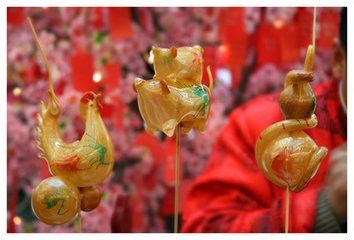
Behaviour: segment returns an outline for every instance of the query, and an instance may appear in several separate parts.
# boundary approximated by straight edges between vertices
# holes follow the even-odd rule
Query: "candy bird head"
[[[87,113],[89,109],[99,112],[102,110],[102,106],[99,101],[99,99],[101,96],[101,94],[96,94],[90,91],[91,92],[86,92],[80,100],[80,114],[83,119],[86,119]]]

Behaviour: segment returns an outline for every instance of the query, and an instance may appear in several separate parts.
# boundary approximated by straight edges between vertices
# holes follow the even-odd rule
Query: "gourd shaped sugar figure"
[[[316,99],[309,83],[313,80],[313,75],[309,70],[313,62],[314,50],[311,44],[307,53],[305,65],[305,70],[298,70],[289,72],[286,77],[284,89],[280,94],[279,100],[281,111],[286,120],[274,124],[270,126],[261,133],[256,143],[256,159],[259,167],[267,178],[275,184],[283,188],[289,188],[290,191],[301,191],[316,173],[320,165],[321,161],[327,154],[328,150],[324,147],[318,147],[316,144],[303,130],[316,127],[318,121],[314,113],[316,105]]]
[[[55,176],[43,180],[34,190],[32,194],[32,208],[37,217],[45,223],[55,225],[67,222],[77,215],[80,216],[80,211],[91,211],[97,207],[101,198],[101,193],[97,185],[103,182],[111,172],[114,164],[113,147],[110,137],[100,114],[102,106],[99,102],[100,94],[95,95],[92,91],[84,94],[80,101],[80,115],[85,123],[85,131],[81,139],[71,143],[67,143],[62,140],[59,133],[58,120],[61,110],[60,104],[53,88],[52,77],[49,64],[45,54],[41,47],[36,33],[30,19],[28,19],[29,24],[45,62],[49,78],[48,104],[41,102],[37,131],[38,135],[37,145],[41,151],[39,156],[47,161],[50,171]]]
[[[187,133],[194,127],[203,133],[209,115],[210,107],[211,91],[213,84],[213,80],[209,68],[207,68],[210,81],[209,87],[201,84],[203,69],[203,49],[198,45],[193,47],[187,47],[163,49],[152,47],[152,53],[154,57],[153,63],[155,71],[155,75],[152,80],[144,80],[136,77],[133,87],[137,94],[139,109],[142,116],[146,124],[146,131],[150,133],[161,131],[170,137],[174,134],[175,128],[180,124],[183,132]]]
[[[289,221],[289,205],[290,191],[298,192],[304,189],[312,178],[315,176],[320,166],[322,159],[324,159],[328,152],[327,148],[318,146],[303,130],[316,127],[318,122],[314,113],[316,105],[316,98],[310,85],[314,76],[310,71],[314,63],[316,35],[316,8],[314,8],[313,20],[312,43],[308,48],[305,59],[304,70],[300,70],[290,71],[286,77],[283,91],[280,93],[279,100],[280,109],[285,120],[274,124],[265,129],[260,135],[256,141],[255,154],[256,160],[259,167],[263,174],[272,182],[278,186],[286,189],[285,220],[285,233],[288,233]]]

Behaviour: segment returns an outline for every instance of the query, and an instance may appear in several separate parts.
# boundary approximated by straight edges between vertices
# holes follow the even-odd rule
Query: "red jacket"
[[[234,110],[226,127],[222,132],[213,148],[212,155],[206,168],[187,195],[184,208],[182,232],[284,232],[285,200],[285,190],[278,187],[270,182],[259,170],[254,156],[256,139],[265,128],[274,123],[283,120],[279,107],[278,101],[279,93],[259,97]],[[316,213],[316,205],[319,192],[323,186],[328,164],[328,160],[331,150],[346,140],[346,117],[341,108],[339,97],[338,81],[329,81],[317,86],[314,90],[317,97],[317,107],[315,113],[319,122],[317,128],[305,130],[319,146],[326,146],[329,150],[329,154],[323,161],[317,174],[303,191],[296,193],[290,192],[289,228],[289,232],[310,232],[314,224]]]

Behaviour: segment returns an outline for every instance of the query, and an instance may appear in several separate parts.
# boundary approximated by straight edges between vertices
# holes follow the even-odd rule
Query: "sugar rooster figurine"
[[[37,131],[38,135],[37,145],[41,152],[39,156],[47,161],[50,171],[54,176],[43,180],[33,191],[32,196],[32,208],[37,217],[45,223],[53,225],[62,224],[71,220],[77,215],[80,217],[80,211],[90,211],[94,209],[99,205],[102,195],[98,185],[104,181],[112,171],[114,163],[114,155],[113,146],[109,134],[101,117],[100,112],[102,107],[98,100],[100,96],[90,92],[85,93],[80,101],[80,114],[85,123],[85,131],[81,139],[71,143],[64,142],[60,136],[58,125],[58,119],[61,112],[61,108],[57,97],[53,88],[53,82],[50,67],[44,51],[42,49],[34,28],[30,19],[28,19],[29,24],[33,33],[35,39],[44,59],[48,73],[49,79],[48,104],[41,102]]]

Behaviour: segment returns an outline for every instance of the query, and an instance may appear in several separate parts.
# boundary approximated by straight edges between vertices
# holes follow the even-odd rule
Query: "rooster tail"
[[[54,128],[50,126],[53,122],[54,120],[55,124],[58,117],[59,117],[60,111],[60,106],[55,96],[54,102],[52,99],[52,94],[49,94],[48,104],[46,105],[42,100],[40,103],[40,111],[37,115],[38,127],[37,125],[36,130],[38,137],[38,138],[36,142],[36,147],[42,152],[37,156],[44,159],[44,157],[43,153],[45,148],[45,143],[49,140],[45,139],[50,135],[51,135],[50,131],[55,131],[55,128]],[[53,109],[54,107],[55,111]],[[52,106],[54,105],[55,107]]]
[[[38,139],[36,142],[36,147],[41,151],[38,155],[39,158],[44,158],[43,151],[44,148],[42,139],[43,137],[43,130],[44,132],[43,126],[43,122],[44,116],[46,112],[47,108],[42,100],[40,103],[40,111],[37,115],[38,125],[36,128],[37,136],[38,134]]]

